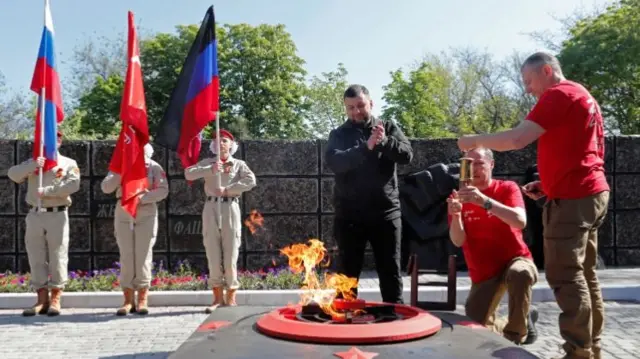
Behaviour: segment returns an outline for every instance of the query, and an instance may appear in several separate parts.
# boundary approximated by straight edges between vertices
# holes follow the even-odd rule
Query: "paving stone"
[[[623,359],[630,358],[639,358],[638,353],[640,349],[640,303],[605,302],[605,326],[602,339],[603,349],[603,358]],[[542,358],[549,358],[559,355],[562,342],[558,328],[557,319],[560,312],[556,303],[548,302],[544,303],[536,303],[535,307],[539,310],[540,315],[538,324],[539,338],[537,342],[527,348]],[[506,315],[506,307],[502,306],[499,310]]]
[[[7,345],[3,345],[0,356],[4,359],[73,358],[91,359],[140,358],[166,358],[184,342],[207,316],[200,307],[153,307],[151,314],[145,317],[138,316],[116,317],[111,309],[66,309],[63,315],[53,318],[39,316],[28,318],[21,317],[19,310],[0,310],[0,336]],[[606,318],[603,342],[604,358],[619,359],[636,358],[640,357],[640,303],[607,302],[605,306]],[[550,358],[560,354],[561,341],[557,324],[559,309],[555,303],[534,303],[540,313],[538,325],[539,335],[538,342],[526,348],[542,358]],[[506,314],[507,307],[503,306],[499,309],[502,315]],[[463,313],[463,306],[458,306],[457,311]]]

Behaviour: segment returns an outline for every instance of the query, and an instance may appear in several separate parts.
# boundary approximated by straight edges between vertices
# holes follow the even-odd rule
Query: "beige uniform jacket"
[[[220,177],[220,187],[226,188],[229,197],[236,197],[256,186],[256,178],[254,174],[244,161],[229,156],[226,162],[223,163],[223,170]],[[192,166],[185,169],[185,179],[191,181],[204,178],[204,188],[207,196],[216,196],[214,191],[217,186],[217,176],[212,169],[216,162],[216,158],[209,158],[203,160]]]
[[[43,174],[43,184],[44,194],[42,198],[42,207],[46,208],[50,207],[67,206],[71,206],[72,201],[70,196],[79,190],[81,177],[79,168],[76,161],[70,158],[58,154],[58,165],[52,169]],[[37,167],[37,161],[30,159],[10,168],[8,172],[8,177],[16,183],[21,183],[25,180],[28,180],[28,188],[26,196],[26,202],[33,207],[38,207],[38,201],[39,175],[36,171]]]
[[[147,175],[149,186],[148,191],[140,197],[140,205],[156,203],[166,198],[169,192],[168,181],[164,170],[157,162],[150,160],[147,166]],[[116,196],[119,200],[122,196],[121,181],[121,176],[110,172],[101,183],[101,188],[104,193],[108,194],[116,191]]]

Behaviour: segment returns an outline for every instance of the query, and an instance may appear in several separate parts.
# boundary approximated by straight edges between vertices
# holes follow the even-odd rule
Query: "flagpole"
[[[216,140],[217,138],[216,144],[217,148],[216,148],[218,159],[218,161],[221,161],[220,145],[221,141],[220,134],[220,111],[218,110],[215,115],[216,133]],[[218,201],[217,204],[218,222],[218,228],[221,232],[222,215],[221,214],[221,201]],[[217,174],[219,186],[221,187],[221,174],[218,170]],[[215,39],[215,18],[214,16],[213,31],[214,37]],[[212,3],[212,9],[214,9],[214,5]],[[217,57],[213,60],[217,62]]]
[[[220,131],[220,127],[219,123],[220,119],[219,116],[220,112],[217,110],[215,119],[216,129],[216,145],[217,161],[221,161],[220,142],[221,144]],[[217,200],[217,214],[218,216],[217,221],[218,225],[218,229],[221,230],[222,217],[221,212],[221,200]],[[217,173],[217,178],[218,186],[221,187],[221,174],[219,170]]]
[[[40,125],[39,154],[39,158],[37,160],[44,156],[44,134],[45,130],[44,125],[45,112],[46,90],[46,69],[43,65],[43,86],[41,90],[40,101],[40,119],[39,117]],[[39,167],[39,184],[38,191],[43,187],[43,167]],[[48,0],[44,0],[44,15],[43,22],[46,29],[47,23],[47,10]],[[42,207],[42,200],[40,194],[38,193],[38,211],[40,211]],[[44,54],[48,53],[46,52],[47,41],[43,41],[45,48]]]
[[[39,158],[43,157],[44,153],[43,154],[44,148],[44,134],[45,130],[44,127],[45,105],[46,88],[44,86],[41,90],[40,103],[40,114],[39,118],[40,126],[39,152]],[[39,167],[39,185],[38,189],[43,188],[43,167]],[[40,196],[38,196],[38,210],[40,210],[42,206],[42,200]]]

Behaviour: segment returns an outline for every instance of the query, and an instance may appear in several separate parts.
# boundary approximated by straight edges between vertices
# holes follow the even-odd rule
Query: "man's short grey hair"
[[[494,159],[494,155],[492,150],[488,148],[482,147],[484,148],[480,148],[481,151],[483,151],[484,157],[489,160],[493,161]]]
[[[562,75],[562,70],[561,65],[558,59],[553,55],[546,52],[536,52],[528,57],[523,63],[521,67],[521,72],[526,67],[531,67],[536,70],[539,70],[542,66],[547,65],[551,66],[551,67],[556,74]]]
[[[486,159],[492,161],[494,160],[494,155],[492,150],[488,148],[484,147],[477,147],[479,148],[475,148],[466,152],[465,151],[465,155],[470,151],[476,151],[481,152],[482,156]]]

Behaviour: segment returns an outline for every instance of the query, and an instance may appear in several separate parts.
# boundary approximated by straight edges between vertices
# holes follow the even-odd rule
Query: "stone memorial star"
[[[334,353],[334,356],[344,359],[371,359],[379,355],[378,353],[370,352],[364,352],[357,348],[353,347],[352,347],[348,350],[350,351],[342,352],[338,352]]]
[[[207,331],[214,331],[221,328],[229,325],[233,323],[226,321],[212,321],[203,324],[198,327],[198,331],[200,332]]]

